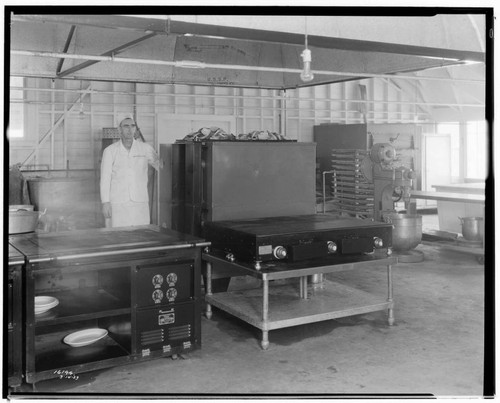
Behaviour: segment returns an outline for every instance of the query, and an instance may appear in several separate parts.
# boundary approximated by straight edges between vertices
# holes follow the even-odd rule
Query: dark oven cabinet
[[[147,253],[95,258],[79,258],[42,262],[28,262],[25,273],[26,294],[25,355],[25,374],[27,383],[53,378],[75,378],[80,373],[160,357],[171,356],[201,347],[201,322],[200,283],[201,247]],[[99,328],[108,330],[107,336],[87,346],[73,347],[64,343],[64,338],[71,333],[89,328]],[[34,300],[35,296],[51,296],[59,299],[59,304],[46,313],[34,315]]]
[[[15,387],[21,386],[23,380],[22,363],[22,303],[22,274],[23,264],[9,264],[8,272],[7,291],[7,354],[8,386]]]

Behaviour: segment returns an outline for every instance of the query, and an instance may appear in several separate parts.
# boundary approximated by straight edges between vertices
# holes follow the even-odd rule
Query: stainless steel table
[[[212,305],[262,330],[261,347],[268,350],[269,345],[268,332],[271,330],[383,310],[388,310],[388,325],[394,325],[392,278],[392,266],[398,262],[396,257],[368,255],[339,257],[334,260],[317,262],[312,261],[293,263],[270,262],[262,264],[258,271],[252,263],[229,261],[210,252],[204,252],[201,259],[206,263],[207,279],[205,300],[207,304],[206,317],[212,319]],[[316,289],[309,296],[308,287],[308,276],[372,267],[387,266],[387,297],[376,296],[361,290],[327,280],[323,281],[323,286]],[[212,264],[226,270],[230,269],[234,276],[248,275],[261,280],[262,288],[216,293],[212,293]],[[270,281],[290,278],[298,278],[298,288],[292,284],[270,286]]]

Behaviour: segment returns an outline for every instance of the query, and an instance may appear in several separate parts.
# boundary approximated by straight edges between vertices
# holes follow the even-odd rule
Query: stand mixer
[[[392,223],[394,228],[392,245],[400,262],[418,262],[423,260],[423,253],[419,251],[411,251],[421,242],[422,234],[422,217],[414,214],[397,214],[395,208],[395,203],[403,199],[407,213],[410,207],[410,199],[413,181],[418,175],[410,168],[396,165],[396,150],[390,143],[377,143],[372,148],[369,154],[362,161],[361,171],[367,180],[374,184],[374,220]]]

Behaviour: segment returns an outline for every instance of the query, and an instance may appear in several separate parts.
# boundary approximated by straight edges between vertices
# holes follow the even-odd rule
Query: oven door
[[[195,317],[195,302],[188,303],[165,305],[152,308],[146,308],[137,310],[136,323],[136,333],[135,337],[136,343],[136,351],[144,357],[151,355],[155,352],[167,355],[193,349],[200,342],[196,340]]]

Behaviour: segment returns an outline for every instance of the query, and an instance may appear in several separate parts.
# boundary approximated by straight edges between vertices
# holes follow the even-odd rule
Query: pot
[[[9,209],[9,235],[23,233],[34,232],[38,225],[39,219],[44,213],[36,211],[28,211],[24,210],[10,211]]]
[[[420,244],[422,237],[422,216],[418,215],[392,213],[384,216],[384,222],[393,224],[392,241],[392,246],[395,251],[408,251],[414,248]]]
[[[462,234],[465,239],[471,241],[482,241],[484,237],[484,221],[482,217],[459,217],[462,224]]]

